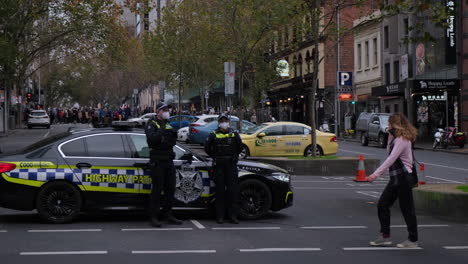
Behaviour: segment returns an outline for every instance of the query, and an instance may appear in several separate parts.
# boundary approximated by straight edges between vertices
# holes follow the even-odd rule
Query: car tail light
[[[337,142],[337,137],[335,136],[336,137],[332,137],[330,140],[330,142]]]
[[[48,118],[48,116],[43,116],[43,118]]]
[[[200,124],[190,124],[190,126],[200,126]]]
[[[192,128],[190,129],[191,133],[197,133],[200,131],[196,130],[198,129]]]
[[[2,173],[10,171],[15,169],[16,168],[16,164],[8,163],[0,163],[0,173]]]

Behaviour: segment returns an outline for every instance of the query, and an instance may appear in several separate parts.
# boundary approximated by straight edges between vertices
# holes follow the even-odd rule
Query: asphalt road
[[[83,214],[75,223],[63,225],[42,224],[35,212],[24,212],[0,209],[0,263],[95,263],[99,262],[116,263],[243,263],[390,263],[466,263],[468,258],[468,223],[447,222],[427,216],[418,216],[420,239],[420,249],[370,248],[367,243],[378,236],[378,221],[376,213],[376,202],[386,182],[386,177],[380,178],[374,184],[352,182],[353,177],[329,177],[293,176],[295,202],[293,207],[269,215],[263,219],[255,221],[243,221],[238,225],[227,224],[217,225],[207,211],[176,211],[177,215],[184,220],[183,226],[165,226],[161,229],[150,228],[144,212],[128,210],[124,208]],[[427,178],[429,184],[452,181],[462,181],[467,175],[468,168],[466,156],[450,154],[416,151],[417,158],[428,163],[427,174],[440,179]],[[386,152],[382,149],[360,146],[356,143],[340,143],[340,155],[351,156],[362,154],[383,159]],[[392,238],[395,243],[405,240],[407,235],[399,208],[395,205],[392,218]],[[56,133],[63,128],[52,128]],[[36,133],[46,132],[37,129]]]

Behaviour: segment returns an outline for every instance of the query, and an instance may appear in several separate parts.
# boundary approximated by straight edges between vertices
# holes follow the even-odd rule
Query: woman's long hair
[[[395,137],[402,137],[412,142],[416,141],[417,134],[417,130],[402,113],[395,113],[390,116],[389,121],[389,122],[394,130],[394,133],[393,131]]]

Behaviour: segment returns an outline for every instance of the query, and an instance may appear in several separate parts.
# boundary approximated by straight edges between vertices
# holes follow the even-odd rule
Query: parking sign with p
[[[338,73],[339,79],[339,85],[342,86],[352,86],[352,72],[340,72]]]

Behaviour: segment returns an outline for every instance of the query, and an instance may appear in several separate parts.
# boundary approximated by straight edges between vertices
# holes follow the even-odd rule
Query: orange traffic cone
[[[425,165],[424,163],[420,163],[419,170],[419,177],[420,181],[418,183],[419,185],[423,185],[426,184],[425,177]]]
[[[363,155],[360,155],[358,163],[358,170],[356,176],[357,177],[353,180],[356,182],[367,182],[367,178],[365,168],[364,160]]]

